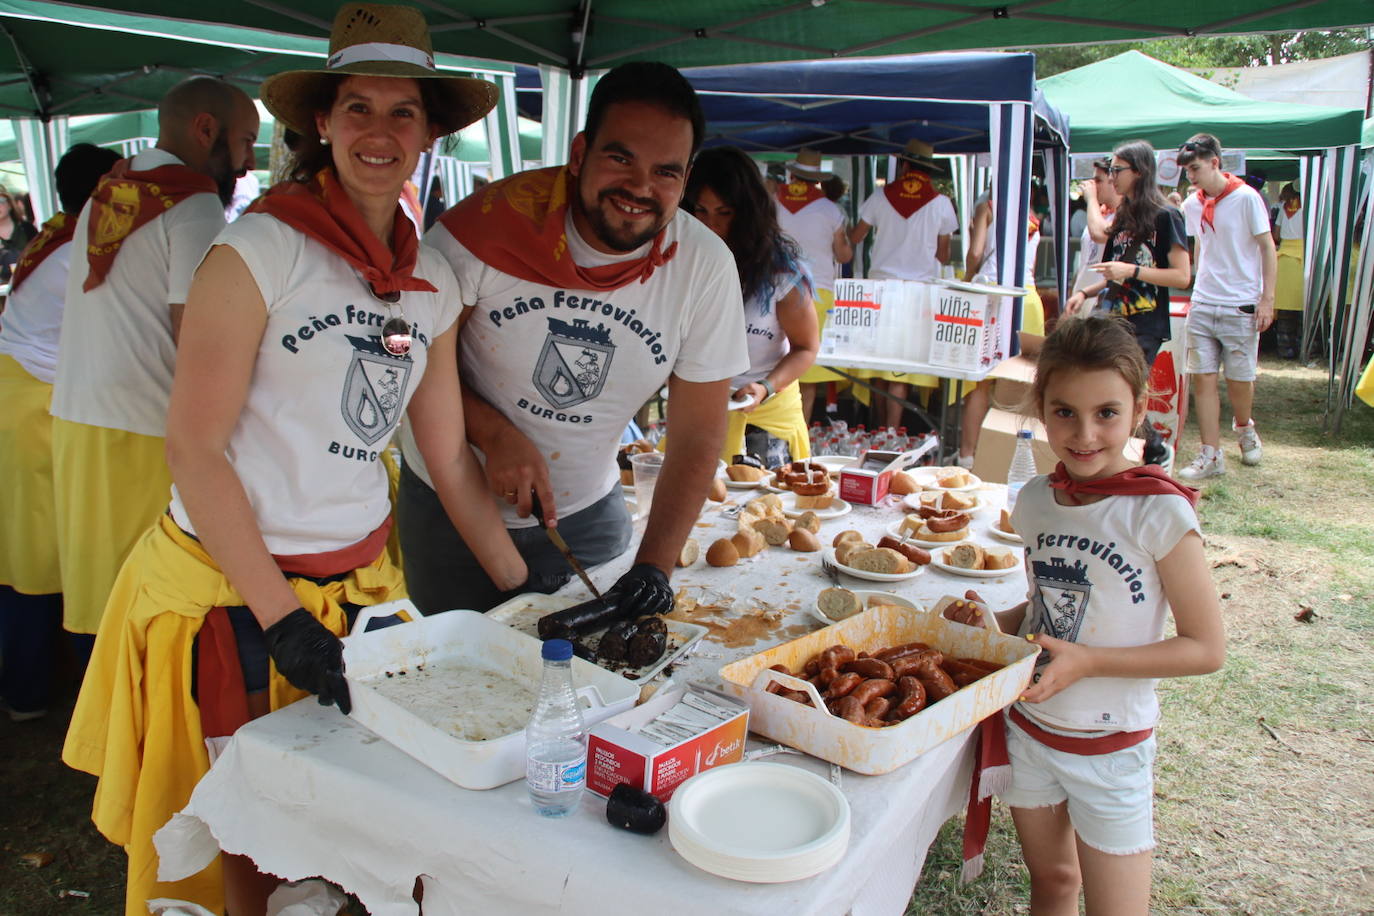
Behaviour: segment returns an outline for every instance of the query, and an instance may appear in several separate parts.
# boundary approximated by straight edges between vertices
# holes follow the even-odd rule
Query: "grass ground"
[[[1182,914],[1374,914],[1374,676],[1374,419],[1374,412],[1360,404],[1348,413],[1340,438],[1324,436],[1325,373],[1266,359],[1256,398],[1265,458],[1258,468],[1243,468],[1231,443],[1228,475],[1207,484],[1200,508],[1206,544],[1228,629],[1228,664],[1214,675],[1162,682],[1156,789],[1157,850],[1152,911]],[[1028,912],[1029,887],[1010,819],[1001,807],[995,816],[985,876],[963,888],[957,887],[962,820],[948,823],[933,847],[909,914],[1012,914]],[[1181,458],[1190,461],[1197,445],[1196,427],[1189,426]]]
[[[1218,674],[1163,683],[1164,720],[1159,730],[1154,911],[1181,914],[1374,914],[1374,676],[1374,421],[1374,412],[1359,404],[1348,414],[1342,438],[1323,436],[1324,373],[1267,360],[1257,394],[1266,456],[1258,469],[1233,464],[1227,476],[1208,485],[1201,508],[1207,545],[1228,625],[1229,661]],[[123,894],[123,854],[96,833],[88,820],[94,780],[57,763],[71,697],[45,720],[16,726],[0,716],[0,916],[119,913]],[[967,887],[958,887],[960,819],[947,824],[930,853],[910,914],[1025,914],[1029,892],[1009,817],[997,808],[984,876]],[[52,854],[52,863],[36,869],[23,864],[28,853]],[[1184,461],[1197,443],[1194,428],[1185,437]],[[90,898],[61,897],[63,890],[88,891]],[[1309,607],[1313,615],[1305,622],[1293,619]]]

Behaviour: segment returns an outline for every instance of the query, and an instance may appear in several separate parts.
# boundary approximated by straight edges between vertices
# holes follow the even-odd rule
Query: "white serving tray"
[[[477,613],[461,610],[424,617],[406,600],[363,609],[351,635],[343,640],[346,672],[352,703],[351,716],[376,734],[465,789],[490,789],[522,778],[525,770],[524,726],[489,740],[464,740],[419,716],[404,700],[381,694],[376,685],[385,679],[389,695],[408,676],[418,692],[429,692],[447,671],[464,668],[498,672],[512,684],[524,685],[537,695],[543,668],[540,641]],[[640,689],[619,675],[576,658],[572,660],[572,680],[583,703],[583,716],[588,726],[634,706]],[[413,622],[363,633],[367,621],[400,611],[410,613]],[[422,667],[428,672],[429,682],[410,676]],[[495,678],[497,692],[503,679]]]

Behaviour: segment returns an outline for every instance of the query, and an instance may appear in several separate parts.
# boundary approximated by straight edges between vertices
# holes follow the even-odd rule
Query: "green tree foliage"
[[[1374,48],[1369,32],[1363,28],[1342,30],[1291,32],[1258,35],[1168,38],[1148,41],[1049,47],[1028,49],[1037,55],[1036,74],[1042,78],[1108,58],[1134,49],[1174,66],[1204,70],[1210,68],[1259,66],[1332,57]]]

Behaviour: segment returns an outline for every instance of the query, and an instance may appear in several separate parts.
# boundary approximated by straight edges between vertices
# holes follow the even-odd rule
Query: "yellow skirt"
[[[1355,394],[1370,407],[1374,407],[1374,357],[1371,357],[1363,372],[1355,390]]]
[[[171,479],[166,464],[164,439],[54,418],[52,435],[56,530],[64,598],[64,626],[69,632],[93,634],[99,630],[101,616],[118,572],[135,541],[165,510],[169,502]]]
[[[833,290],[818,289],[813,300],[813,305],[817,315],[819,331],[823,333],[834,299]],[[822,366],[814,364],[800,377],[800,382],[810,384],[837,381],[848,384],[848,380],[834,372]]]
[[[1305,302],[1303,273],[1304,269],[1304,241],[1300,239],[1286,239],[1281,241],[1277,254],[1277,271],[1275,287],[1275,308],[1280,310],[1303,311]]]
[[[164,515],[137,540],[113,587],[62,752],[67,765],[99,777],[91,819],[106,838],[124,848],[128,856],[126,916],[146,916],[148,898],[167,897],[195,902],[215,912],[223,912],[223,886],[218,860],[196,875],[177,882],[157,882],[158,858],[151,837],[173,814],[185,807],[197,782],[210,768],[198,709],[190,691],[194,640],[210,607],[244,605],[244,601],[197,542]],[[309,579],[289,579],[302,605],[336,635],[346,634],[345,602],[367,607],[404,596],[401,576],[383,549],[375,561],[321,587]],[[272,666],[269,692],[272,710],[307,696],[285,681]]]
[[[54,513],[52,462],[52,419],[49,414],[52,386],[32,376],[11,355],[0,355],[0,463],[0,477],[8,491],[4,511],[0,511],[0,583],[26,595],[44,595],[62,591]]]
[[[762,428],[775,437],[785,441],[794,460],[810,458],[809,436],[802,410],[799,383],[794,382],[779,391],[762,405],[749,413],[737,410],[728,412],[728,426],[720,457],[728,463],[734,455],[744,452],[745,425],[749,424]]]

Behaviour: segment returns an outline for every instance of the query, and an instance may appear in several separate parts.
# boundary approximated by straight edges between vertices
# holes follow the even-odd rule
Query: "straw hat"
[[[934,148],[931,144],[913,137],[906,142],[902,152],[897,155],[900,159],[913,163],[925,171],[938,174],[947,174],[947,168],[941,161],[933,158]]]
[[[260,99],[274,117],[299,133],[312,133],[314,125],[313,101],[319,97],[320,83],[330,75],[341,76],[354,75],[432,79],[445,97],[443,116],[448,131],[457,130],[481,118],[496,105],[498,90],[492,82],[446,74],[436,71],[428,26],[420,11],[412,7],[349,2],[339,10],[332,25],[328,58],[323,69],[289,71],[271,76],[260,85]],[[437,112],[428,112],[433,122]]]
[[[810,148],[801,148],[794,160],[786,163],[786,168],[798,177],[806,180],[819,181],[832,177],[833,173],[821,169],[822,154],[817,150]]]

